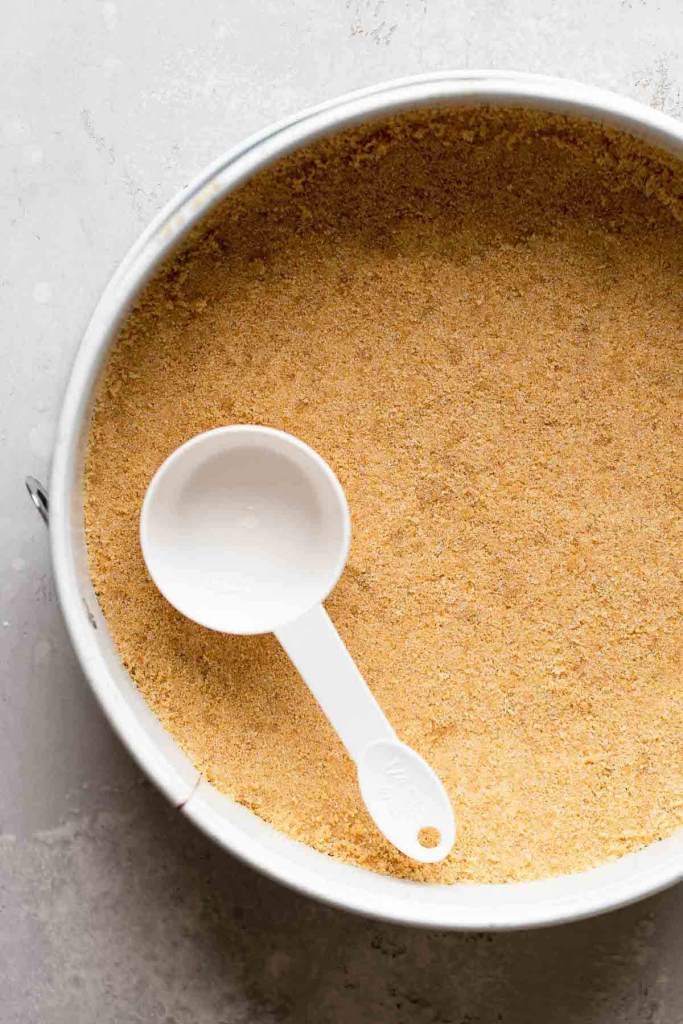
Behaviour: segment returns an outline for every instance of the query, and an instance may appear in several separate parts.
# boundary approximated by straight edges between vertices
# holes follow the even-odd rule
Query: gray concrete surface
[[[220,151],[263,124],[339,92],[401,74],[447,67],[500,67],[560,74],[616,89],[679,116],[683,113],[683,11],[678,0],[353,0],[270,2],[239,0],[4,1],[0,49],[0,481],[0,1020],[3,1024],[316,1022],[321,1024],[538,1022],[542,1024],[680,1024],[683,1019],[683,892],[680,888],[605,918],[542,932],[496,936],[430,934],[379,925],[316,906],[275,886],[216,850],[164,804],[121,749],[93,701],[65,637],[51,581],[46,533],[23,493],[22,475],[47,473],[55,421],[73,352],[97,297],[120,257],[158,207]]]

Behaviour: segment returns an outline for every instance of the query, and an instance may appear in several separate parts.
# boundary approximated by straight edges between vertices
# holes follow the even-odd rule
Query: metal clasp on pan
[[[44,522],[48,525],[49,519],[49,500],[46,488],[33,476],[27,476],[25,479],[25,484],[30,497],[32,501]]]

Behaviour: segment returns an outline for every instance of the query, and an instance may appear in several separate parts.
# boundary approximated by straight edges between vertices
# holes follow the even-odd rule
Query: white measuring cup
[[[419,862],[438,862],[448,854],[456,837],[452,806],[441,780],[421,757],[397,737],[358,670],[322,604],[339,579],[347,559],[350,541],[350,515],[343,488],[327,463],[304,442],[284,432],[260,426],[239,425],[215,429],[192,438],[170,455],[153,477],[143,503],[140,521],[141,550],[150,575],[165,598],[181,613],[205,627],[232,634],[274,633],[305,681],[356,764],[361,794],[369,813],[384,836],[405,855]]]

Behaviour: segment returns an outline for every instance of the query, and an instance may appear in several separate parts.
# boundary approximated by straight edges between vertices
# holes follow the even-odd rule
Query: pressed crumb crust
[[[681,347],[683,262],[680,165],[623,135],[559,116],[509,110],[467,109],[410,114],[354,130],[290,156],[233,194],[150,283],[125,324],[105,370],[91,426],[85,473],[85,520],[93,584],[122,659],[149,705],[213,784],[291,836],[334,857],[385,873],[437,882],[522,880],[585,869],[669,835],[683,824],[683,697],[681,679]],[[431,762],[451,794],[460,829],[448,860],[423,867],[403,857],[379,835],[361,804],[353,765],[274,638],[223,636],[199,627],[173,611],[148,579],[139,549],[138,516],[147,483],[163,459],[191,435],[228,423],[260,423],[294,432],[332,465],[348,494],[353,524],[351,559],[327,607],[397,733]]]

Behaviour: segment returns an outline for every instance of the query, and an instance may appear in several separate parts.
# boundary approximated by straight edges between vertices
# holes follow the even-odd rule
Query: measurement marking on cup
[[[435,808],[431,795],[414,778],[400,757],[393,752],[390,757],[380,769],[385,781],[378,787],[377,798],[384,806],[390,810],[394,807],[397,813],[405,813],[406,804],[411,809],[411,813],[422,817]]]
[[[394,777],[398,781],[402,781],[407,780],[408,776],[406,771],[398,759],[394,757],[388,764],[384,766],[384,771],[386,775]]]

